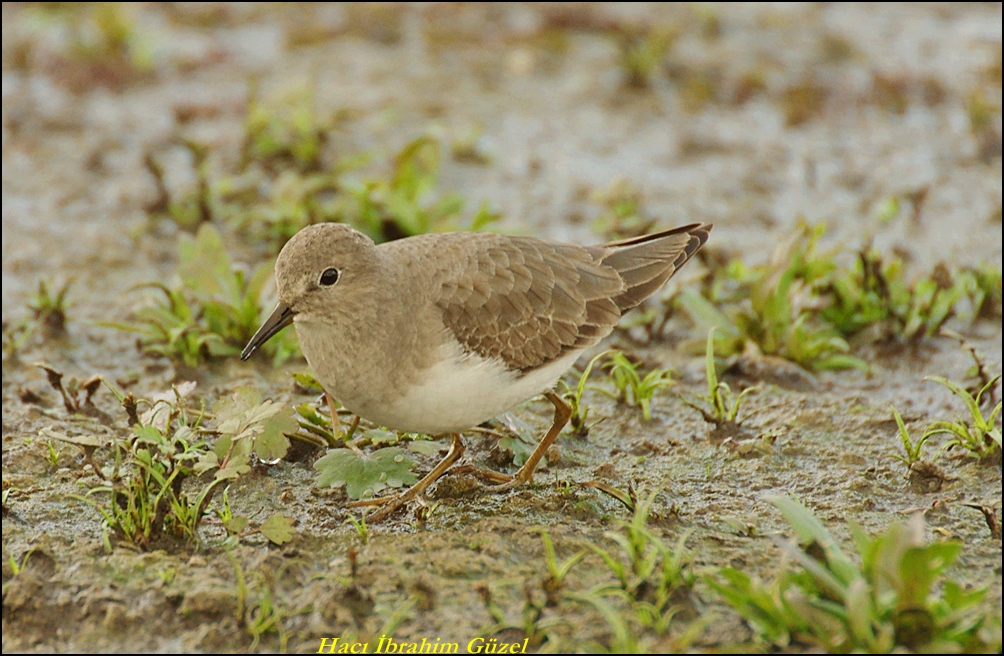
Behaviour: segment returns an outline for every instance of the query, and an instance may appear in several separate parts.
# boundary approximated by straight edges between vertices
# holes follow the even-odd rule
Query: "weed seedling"
[[[12,578],[16,577],[25,569],[31,556],[35,549],[30,549],[24,553],[19,560],[12,554],[8,554],[7,562]],[[6,586],[6,581],[4,585]]]
[[[877,329],[876,339],[900,338],[907,341],[932,336],[954,315],[956,306],[963,295],[965,281],[961,278],[954,279],[947,269],[940,266],[929,276],[912,283],[907,280],[904,261],[897,259],[887,259],[872,250],[862,250],[851,269],[838,271],[821,291],[830,295],[830,301],[820,314],[844,336],[854,336],[869,328]]]
[[[257,162],[274,171],[283,168],[292,167],[301,172],[311,172],[320,169],[322,152],[332,125],[330,120],[322,120],[317,115],[312,89],[305,85],[294,88],[265,103],[259,98],[256,85],[252,85],[248,106],[240,169],[245,169],[251,164]]]
[[[144,166],[153,178],[157,191],[157,198],[145,208],[152,215],[164,213],[185,230],[193,232],[202,224],[212,221],[215,214],[217,204],[209,176],[209,146],[185,138],[180,143],[188,150],[191,155],[196,176],[196,185],[194,190],[172,195],[168,189],[163,168],[151,152],[144,155]]]
[[[2,340],[2,353],[4,360],[16,361],[20,352],[29,341],[35,332],[37,324],[29,319],[25,318],[16,323],[8,324],[5,320],[3,323]]]
[[[569,424],[574,435],[581,437],[586,436],[594,424],[587,426],[586,421],[589,411],[589,407],[582,404],[582,398],[587,386],[587,382],[595,365],[600,361],[610,355],[611,351],[604,351],[591,359],[580,376],[574,389],[568,388],[567,384],[561,381],[566,390],[562,396],[571,405],[571,416]]]
[[[728,355],[740,353],[750,344],[760,353],[780,356],[813,370],[840,369],[854,367],[865,368],[864,362],[848,354],[849,346],[837,329],[819,317],[820,300],[816,289],[827,282],[836,269],[835,252],[818,253],[817,245],[824,228],[801,223],[796,231],[777,248],[766,264],[750,268],[738,260],[721,269],[716,278],[711,280],[703,295],[693,290],[684,291],[679,298],[681,305],[698,326],[706,330],[716,326],[716,352]]]
[[[67,297],[72,281],[68,281],[58,288],[44,280],[40,280],[37,293],[28,300],[28,307],[32,314],[34,321],[41,326],[47,335],[54,336],[64,334],[66,330],[67,314]]]
[[[548,576],[544,579],[543,584],[548,606],[557,606],[560,599],[561,593],[565,586],[565,579],[572,567],[582,560],[588,552],[584,550],[580,551],[562,563],[558,563],[556,552],[552,541],[546,530],[541,529],[540,533],[545,553],[545,560],[548,572]]]
[[[964,402],[970,413],[969,422],[959,418],[952,422],[946,421],[937,421],[930,425],[924,433],[924,439],[935,435],[944,434],[949,436],[949,441],[941,448],[945,450],[960,447],[973,456],[983,460],[995,457],[1000,459],[1002,448],[1002,437],[1001,428],[998,424],[1001,416],[1002,404],[999,400],[986,417],[980,408],[983,395],[988,393],[997,385],[1001,378],[999,374],[985,384],[975,396],[957,384],[942,377],[928,377],[924,379],[939,383],[949,389],[953,394]]]
[[[624,177],[618,177],[605,188],[596,190],[592,195],[592,199],[604,206],[604,211],[593,227],[595,231],[611,241],[644,235],[652,231],[656,221],[642,211],[642,192]]]
[[[662,635],[668,630],[671,619],[678,609],[674,602],[680,599],[682,593],[692,586],[695,578],[689,567],[689,557],[684,545],[691,532],[683,533],[673,548],[668,547],[647,525],[657,491],[638,504],[631,522],[622,522],[622,531],[605,534],[621,548],[619,556],[595,545],[588,545],[599,556],[617,579],[617,586],[601,586],[592,591],[598,594],[616,597],[628,602],[640,623]]]
[[[909,433],[899,412],[893,407],[892,412],[898,428],[898,432],[903,450],[903,454],[893,454],[894,457],[904,463],[908,469],[911,469],[914,465],[922,460],[922,451],[925,444],[931,433],[926,432],[915,442],[910,438]]]
[[[354,515],[349,514],[347,519],[342,524],[350,524],[354,527],[357,536],[363,545],[367,544],[369,539],[368,527],[367,527],[365,515],[361,516],[357,519]]]
[[[1000,633],[992,631],[993,618],[978,608],[988,590],[967,591],[955,581],[944,577],[944,572],[956,561],[963,545],[957,542],[925,543],[923,517],[917,512],[906,524],[894,523],[883,533],[872,538],[854,523],[850,527],[858,553],[857,562],[843,552],[834,537],[815,516],[799,503],[787,497],[769,497],[769,501],[781,511],[793,529],[798,543],[777,540],[785,555],[798,569],[791,568],[787,561],[780,575],[769,584],[733,568],[724,568],[705,579],[751,626],[762,638],[781,648],[790,648],[793,643],[836,653],[860,652],[886,653],[898,648],[916,651],[1000,651]]]
[[[747,388],[734,398],[731,388],[727,383],[718,379],[715,362],[714,351],[714,338],[715,326],[709,330],[706,346],[706,377],[708,389],[708,395],[700,399],[711,409],[709,410],[684,398],[684,402],[700,411],[705,420],[716,425],[730,424],[737,426],[741,423],[738,419],[739,410],[743,399],[755,389],[754,387]]]
[[[183,395],[174,389],[174,401],[156,402],[139,417],[128,439],[112,441],[113,464],[94,470],[105,481],[82,495],[70,496],[93,507],[102,515],[109,529],[122,539],[142,549],[147,549],[163,535],[181,537],[196,543],[198,528],[218,485],[248,472],[251,453],[266,461],[276,460],[285,453],[289,443],[283,434],[297,429],[292,410],[261,399],[253,389],[240,389],[232,398],[220,400],[214,407],[219,438],[212,447],[203,439],[202,414],[192,419],[183,404]],[[290,524],[272,518],[273,526],[262,525],[261,532],[274,542],[287,541]],[[242,519],[233,517],[226,499],[223,510],[217,513],[229,523],[228,532]],[[182,484],[205,473],[212,473],[210,479],[185,489]],[[129,398],[109,386],[122,403]]]
[[[386,180],[344,181],[343,188],[350,200],[342,210],[341,220],[351,224],[378,242],[432,232],[463,229],[477,231],[498,220],[501,215],[491,212],[484,203],[465,226],[460,219],[464,204],[463,198],[457,194],[440,195],[435,193],[439,173],[441,147],[439,141],[429,136],[422,136],[410,142],[393,157],[391,176]]]
[[[45,6],[38,12],[41,24],[52,22],[59,26],[66,47],[57,59],[58,66],[53,68],[57,78],[72,89],[82,91],[101,85],[117,88],[151,73],[153,69],[153,58],[148,47],[149,39],[138,33],[131,8],[120,2],[102,2],[89,4]]]
[[[624,76],[625,84],[629,87],[637,89],[646,89],[650,87],[661,67],[676,38],[674,32],[667,27],[656,25],[643,32],[624,29],[617,32],[619,51],[619,64]]]
[[[675,385],[672,379],[672,371],[668,369],[655,369],[643,376],[639,372],[639,365],[631,361],[621,351],[610,351],[608,357],[608,362],[605,366],[609,374],[609,379],[617,392],[613,393],[603,388],[596,388],[612,397],[620,403],[638,407],[642,410],[643,420],[651,420],[651,401],[656,391]]]
[[[143,306],[135,312],[135,324],[109,323],[104,325],[139,334],[141,347],[146,351],[181,360],[185,364],[193,367],[208,359],[233,356],[239,353],[264,319],[267,310],[263,305],[263,287],[273,272],[270,265],[261,266],[249,277],[234,267],[218,233],[211,225],[203,224],[194,240],[188,235],[181,234],[179,276],[178,282],[170,286],[160,283],[147,284],[163,293],[163,299],[153,305]],[[264,347],[277,363],[299,353],[293,331],[285,331]]]

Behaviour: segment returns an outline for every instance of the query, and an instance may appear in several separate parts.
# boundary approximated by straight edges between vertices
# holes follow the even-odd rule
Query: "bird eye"
[[[328,268],[322,273],[319,281],[322,286],[331,286],[337,282],[339,278],[339,271],[334,268]]]

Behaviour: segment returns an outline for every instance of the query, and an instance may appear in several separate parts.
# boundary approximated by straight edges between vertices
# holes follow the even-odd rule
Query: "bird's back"
[[[570,351],[581,351],[596,344],[612,331],[623,313],[641,303],[671,277],[707,240],[711,226],[695,224],[659,233],[603,245],[586,247],[525,237],[483,233],[447,233],[423,235],[380,245],[379,249],[400,265],[402,277],[412,268],[426,278],[420,287],[432,295],[428,300],[441,310],[443,323],[466,351],[502,361],[507,368],[525,373],[554,361]]]

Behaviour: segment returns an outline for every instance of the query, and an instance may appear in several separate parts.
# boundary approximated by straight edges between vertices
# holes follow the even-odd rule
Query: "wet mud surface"
[[[874,533],[924,507],[929,538],[957,538],[966,546],[949,575],[968,585],[991,587],[986,603],[1001,613],[1001,542],[971,503],[1001,510],[1001,465],[952,455],[938,459],[935,476],[907,476],[889,406],[893,404],[915,430],[963,411],[949,393],[923,376],[965,380],[973,361],[955,340],[934,337],[909,346],[869,345],[857,352],[871,369],[812,374],[769,360],[744,361],[725,378],[735,387],[760,386],[745,402],[742,435],[718,431],[680,398],[705,393],[703,354],[682,346],[705,338],[680,315],[665,336],[648,344],[632,331],[618,331],[609,341],[652,366],[672,367],[678,384],[655,395],[652,420],[594,390],[585,394],[594,426],[586,437],[560,436],[559,457],[528,486],[504,495],[462,494],[463,481],[440,483],[423,518],[406,511],[360,535],[348,519],[345,491],[317,489],[312,464],[322,453],[306,450],[273,466],[257,466],[228,491],[233,508],[257,522],[278,511],[295,520],[296,538],[280,547],[252,534],[228,552],[219,522],[202,526],[199,547],[166,539],[146,553],[104,538],[100,514],[69,497],[98,484],[80,449],[60,442],[51,453],[45,434],[127,435],[126,415],[109,391],[101,387],[88,414],[68,413],[35,361],[82,380],[97,374],[145,398],[194,379],[193,403],[211,403],[246,384],[281,403],[313,402],[289,381],[306,363],[241,363],[234,358],[193,368],[140,353],[132,336],[100,324],[125,321],[145,293],[137,284],[170,279],[175,273],[178,226],[145,212],[157,190],[142,161],[148,151],[163,157],[171,184],[192,184],[191,167],[177,138],[188,135],[208,143],[224,161],[239,156],[250,79],[264,95],[301,83],[314,87],[317,105],[342,116],[325,147],[334,151],[391,153],[427,129],[450,141],[477,129],[484,162],[445,156],[440,186],[503,213],[502,229],[585,243],[603,240],[592,228],[602,209],[593,196],[621,176],[642,190],[645,209],[663,228],[696,221],[715,223],[710,246],[751,262],[761,261],[800,219],[827,224],[825,243],[855,250],[867,242],[901,253],[918,269],[946,263],[1001,262],[1001,5],[720,7],[711,16],[696,8],[508,6],[189,8],[146,5],[133,14],[137,31],[152,43],[153,72],[124,79],[67,63],[59,36],[26,7],[3,5],[3,318],[6,327],[28,315],[27,301],[41,279],[73,280],[65,336],[35,335],[3,364],[3,607],[3,646],[6,650],[316,651],[321,638],[375,639],[391,627],[398,640],[469,641],[493,624],[486,596],[519,626],[527,588],[538,592],[547,571],[539,528],[547,528],[562,561],[590,543],[611,547],[605,534],[631,515],[616,499],[579,483],[598,480],[620,489],[658,490],[651,527],[671,545],[686,531],[696,572],[729,565],[770,579],[782,562],[773,535],[790,529],[765,496],[784,493],[798,497],[849,546],[848,520]],[[629,89],[607,26],[663,21],[679,31],[665,65],[647,90]],[[651,651],[665,650],[690,621],[714,622],[691,646],[704,651],[751,643],[751,629],[709,590],[696,587],[667,637],[642,642]],[[545,609],[545,618],[560,620],[549,648],[589,649],[610,644],[610,627],[594,607],[571,604]],[[1000,371],[1002,335],[1000,317],[955,327]],[[245,604],[265,596],[282,609],[278,627],[257,639],[237,619]],[[568,586],[583,590],[612,577],[592,552],[571,571]],[[977,91],[997,100],[989,135],[972,131],[966,108]],[[269,247],[225,232],[234,260],[254,266],[270,257]],[[535,399],[512,412],[544,433],[550,421],[551,404]],[[470,434],[467,457],[486,467],[498,449],[490,436]],[[912,198],[891,221],[877,218],[890,197]],[[799,92],[818,98],[805,116],[784,101]],[[692,285],[702,271],[695,263],[670,284]],[[509,629],[499,639],[522,641],[524,632]]]

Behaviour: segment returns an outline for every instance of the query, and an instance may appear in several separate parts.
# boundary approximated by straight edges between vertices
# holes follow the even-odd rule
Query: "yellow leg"
[[[568,421],[571,415],[571,406],[558,395],[551,390],[544,394],[552,403],[555,408],[554,418],[552,426],[524,464],[508,482],[485,488],[491,492],[500,492],[508,490],[528,482],[532,482],[534,471],[539,461],[546,453]]]

